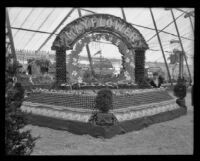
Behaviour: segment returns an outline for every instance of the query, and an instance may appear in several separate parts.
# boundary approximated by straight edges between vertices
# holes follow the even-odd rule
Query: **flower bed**
[[[73,90],[90,89],[101,89],[107,87],[111,89],[140,89],[140,86],[136,84],[129,82],[119,82],[115,83],[111,82],[108,82],[104,83],[83,83],[77,84],[79,83],[74,83],[70,85],[71,84],[62,84],[57,88],[64,90],[68,90],[73,89]],[[149,88],[151,88],[150,86]]]
[[[40,84],[50,84],[54,82],[53,77],[47,74],[46,75],[42,75],[34,76],[32,78],[33,83],[37,85]]]
[[[50,89],[52,85],[54,82],[54,81],[50,75],[44,75],[34,76],[32,77],[32,81],[33,83],[30,82],[30,79],[28,75],[23,74],[19,74],[17,77],[17,81],[21,83],[24,89],[29,90],[37,88]]]
[[[59,106],[69,107],[76,108],[93,109],[95,104],[95,100],[98,90],[72,90],[70,91],[58,90],[36,89],[31,91],[33,92],[24,101],[36,103],[41,103]],[[127,107],[140,105],[164,101],[174,99],[163,89],[157,89],[135,90],[127,90],[123,89],[125,90],[112,90],[113,94],[113,107],[114,109],[125,108]]]
[[[49,89],[45,88],[46,89],[42,88],[38,87],[39,88],[32,89],[32,93],[47,93],[64,94],[77,95],[81,95],[96,96],[96,95],[99,90],[100,89],[95,89],[97,88],[90,90],[92,89],[87,89],[79,90],[81,89],[75,90],[64,90],[60,89],[60,90],[53,89],[47,88]],[[161,91],[165,91],[166,89],[162,87],[160,88],[143,89],[134,89],[136,90],[128,89],[112,89],[113,94],[117,96],[127,96],[138,93],[151,92]]]

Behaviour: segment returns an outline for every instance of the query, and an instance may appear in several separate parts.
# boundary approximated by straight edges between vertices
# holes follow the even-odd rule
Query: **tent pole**
[[[174,21],[178,20],[178,18],[179,18],[183,15],[185,14],[183,13],[181,14],[177,17],[175,18],[177,19],[175,19],[168,24],[163,28],[160,30],[158,30],[158,33],[163,32],[164,32],[164,28],[165,29],[171,25],[171,23],[172,25]],[[156,34],[154,35],[150,38],[146,41],[148,42],[149,41],[156,36]],[[176,37],[178,37],[177,34]]]
[[[13,60],[16,61],[17,61],[17,59],[15,51],[14,43],[12,35],[12,31],[10,25],[9,15],[7,9],[6,10],[6,22],[8,31],[8,35],[10,42],[11,47],[10,45],[13,57]]]
[[[193,31],[194,34],[194,28],[191,17],[189,15],[190,24],[191,22],[191,27]]]
[[[170,74],[167,62],[165,56],[161,41],[157,28],[153,13],[151,8],[150,7],[150,11],[153,22],[156,32],[157,36],[160,46],[162,53],[164,59],[168,74],[169,80],[170,78],[171,86],[173,86]]]
[[[95,77],[95,74],[92,63],[92,58],[90,53],[89,44],[86,44],[86,48],[87,52],[90,65],[92,75]],[[78,10],[79,17],[82,17],[81,10],[80,8],[76,9]]]
[[[123,8],[121,8],[122,15],[124,20],[127,22],[126,16]],[[136,51],[134,49],[131,49],[133,53]],[[134,71],[134,77],[136,77],[136,75]],[[133,55],[134,56],[134,61],[135,61],[135,55]],[[134,63],[135,65],[136,63]],[[137,79],[135,78],[135,80]],[[144,65],[145,66],[145,65]],[[145,67],[144,68],[145,68]]]
[[[123,8],[121,8],[122,13],[124,21],[125,20],[126,22],[126,18],[125,13]]]
[[[179,40],[183,54],[183,55],[185,59],[186,64],[188,71],[190,79],[190,85],[192,80],[191,78],[191,75],[187,61],[187,60],[184,50],[182,42],[180,36],[177,24],[176,25],[176,21],[175,20],[174,23],[178,36]],[[174,19],[175,19],[174,14],[171,8],[170,10],[174,21]]]
[[[42,47],[46,44],[53,35],[54,33],[55,35],[55,33],[59,28],[67,19],[72,13],[75,9],[76,8],[72,8],[60,23],[48,37],[38,49],[36,52],[36,53],[40,51]]]
[[[191,14],[190,13],[192,12],[188,12],[183,10],[179,8],[174,8],[177,10],[182,12],[186,14],[189,14],[192,16],[195,17]]]
[[[150,27],[143,26],[136,24],[135,24],[128,22],[133,26],[135,26],[147,29],[152,30],[156,30],[154,28],[150,28]],[[164,31],[165,28],[169,26],[167,26],[161,30],[158,30],[160,34],[160,32],[167,34],[174,35],[172,36],[179,37],[177,35]],[[85,11],[95,14],[97,13],[95,12],[81,8],[80,7],[81,10]],[[191,40],[191,39],[181,36],[181,38],[189,40]],[[176,18],[177,19],[183,15],[185,13],[183,13]],[[172,21],[170,24],[167,25],[169,25],[173,23]],[[148,39],[147,42],[149,41]],[[155,34],[154,36],[156,36]]]
[[[79,9],[85,11],[95,14],[97,13],[92,11],[82,8]]]
[[[194,32],[194,26],[192,22],[191,15],[193,17],[195,16],[191,14],[195,11],[193,11],[187,12],[181,9],[176,8],[176,10],[178,10],[185,13],[184,18],[190,17],[189,18],[190,22],[192,30],[193,30],[193,34]]]

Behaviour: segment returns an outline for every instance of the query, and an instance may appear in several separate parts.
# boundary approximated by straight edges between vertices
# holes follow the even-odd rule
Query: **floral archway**
[[[67,70],[69,73],[70,79],[74,82],[81,80],[82,75],[81,74],[79,65],[79,61],[80,53],[86,45],[90,43],[90,42],[102,40],[102,39],[110,42],[117,47],[118,47],[119,52],[122,54],[122,59],[125,60],[121,62],[123,63],[121,64],[124,70],[125,79],[134,82],[135,80],[135,54],[134,50],[129,50],[127,46],[124,42],[114,35],[107,33],[97,33],[95,34],[87,35],[81,39],[75,44],[74,48],[69,55],[69,61]]]
[[[144,79],[145,52],[148,48],[148,45],[145,40],[141,33],[129,23],[119,17],[113,15],[105,14],[94,14],[92,15],[87,15],[79,18],[71,22],[64,27],[57,36],[52,45],[51,49],[56,51],[56,80],[57,84],[66,83],[67,79],[67,75],[62,73],[66,73],[68,69],[66,69],[66,50],[74,50],[72,55],[71,63],[73,64],[72,67],[76,69],[75,65],[78,58],[78,54],[82,49],[85,44],[89,43],[92,38],[86,38],[88,34],[93,33],[104,33],[105,39],[108,40],[115,37],[111,42],[117,45],[121,54],[125,57],[125,61],[124,65],[126,69],[127,73],[127,78],[130,77],[137,82],[139,82]],[[72,71],[74,77],[78,77],[79,75],[75,69],[74,72]],[[136,68],[131,73],[129,68]],[[133,58],[134,62],[129,56],[134,55]],[[106,33],[111,33],[108,37]],[[75,44],[78,46],[75,48]],[[79,42],[79,44],[76,43]]]

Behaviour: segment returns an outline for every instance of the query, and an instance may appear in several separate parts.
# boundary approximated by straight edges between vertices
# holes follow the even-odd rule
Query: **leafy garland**
[[[124,74],[127,81],[128,80],[134,82],[135,82],[135,52],[128,49],[125,43],[120,40],[120,39],[113,35],[104,33],[100,33],[102,34],[94,34],[90,36],[90,35],[85,36],[85,37],[77,42],[74,48],[74,50],[72,50],[69,56],[68,70],[70,75],[71,81],[74,82],[82,82],[82,75],[80,71],[82,71],[79,69],[81,69],[78,63],[79,58],[79,54],[82,50],[85,45],[91,43],[89,42],[96,41],[102,39],[109,41],[114,45],[118,47],[119,51],[122,55],[122,60],[122,65],[125,70]]]
[[[94,89],[94,90],[89,89],[77,90],[60,90],[50,89],[52,90],[41,88],[34,88],[36,89],[31,89],[31,93],[42,93],[59,94],[75,95],[82,96],[86,95],[89,96],[96,96],[99,90],[100,89]],[[128,89],[112,89],[112,92],[114,96],[128,96],[141,93],[152,92],[165,91],[166,89],[162,87],[160,88],[143,89],[134,89],[136,90]],[[106,88],[105,86],[104,88]]]

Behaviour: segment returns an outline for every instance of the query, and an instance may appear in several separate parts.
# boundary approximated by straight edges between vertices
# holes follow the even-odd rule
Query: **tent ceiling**
[[[16,49],[33,50],[37,50],[41,45],[53,31],[63,19],[69,12],[73,8],[38,8],[16,7],[10,7],[8,9],[12,30],[15,47]],[[155,37],[156,31],[155,33],[153,22],[150,13],[149,8],[124,8],[125,15],[128,22],[133,24],[134,27],[139,30],[144,37],[148,44],[151,50],[147,50],[147,57],[150,61],[150,56],[156,55],[154,58],[161,56],[160,60],[163,61],[163,60],[159,44],[156,35]],[[155,18],[158,30],[162,30],[165,26],[164,32],[161,32],[160,35],[164,50],[166,55],[169,54],[167,51],[171,52],[173,47],[178,47],[181,45],[177,44],[171,45],[170,40],[174,39],[178,39],[177,34],[173,21],[170,11],[167,11],[162,8],[152,8]],[[177,23],[179,30],[180,34],[182,37],[183,45],[187,55],[192,56],[194,49],[194,35],[189,18],[184,18],[183,12],[176,9],[173,9],[175,17],[181,16],[177,19]],[[82,16],[95,13],[102,13],[111,14],[122,18],[121,8],[81,8]],[[56,32],[44,46],[41,50],[44,51],[50,51],[52,43],[57,35],[63,27],[64,27],[70,22],[74,20],[79,17],[77,10],[74,10],[68,18],[59,28]],[[194,11],[194,8],[182,8],[180,9],[187,12]],[[191,16],[193,24],[194,26],[194,17]],[[26,31],[21,29],[27,29],[32,31]],[[45,33],[40,33],[36,31],[44,32]]]

